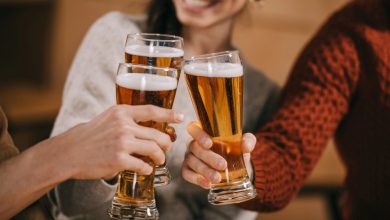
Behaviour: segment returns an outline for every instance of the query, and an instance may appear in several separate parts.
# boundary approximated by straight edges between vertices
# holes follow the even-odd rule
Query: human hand
[[[212,147],[212,141],[208,134],[204,131],[202,129],[196,122],[193,122],[188,125],[187,129],[193,140],[189,143],[187,152],[182,167],[182,175],[185,180],[196,185],[198,185],[206,189],[210,188],[211,184],[220,182],[222,177],[219,172],[225,170],[227,166],[227,162],[223,157],[218,154],[213,152],[210,148]],[[256,143],[256,138],[252,133],[247,133],[243,135],[242,144],[242,150],[244,154],[244,157],[249,158],[249,153],[253,151]]]
[[[149,121],[172,123],[178,123],[183,121],[183,114],[174,111],[150,105],[139,106],[121,105],[117,105],[109,109],[87,123],[81,124],[58,136],[49,140],[56,143],[59,157],[58,162],[63,164],[64,169],[68,169],[72,178],[79,179],[94,179],[112,176],[116,173],[123,170],[131,170],[141,174],[149,174],[153,171],[153,167],[149,164],[134,155],[149,157],[157,165],[163,164],[165,160],[165,152],[169,151],[172,144],[170,137],[166,134],[155,129],[141,126],[137,123]]]

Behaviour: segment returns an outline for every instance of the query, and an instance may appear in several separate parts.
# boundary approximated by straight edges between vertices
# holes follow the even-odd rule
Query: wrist
[[[35,149],[35,153],[34,157],[37,163],[37,167],[38,165],[42,171],[41,174],[42,176],[42,172],[47,172],[50,176],[50,180],[51,184],[57,184],[71,178],[76,171],[71,164],[70,158],[68,158],[66,153],[64,152],[63,147],[66,147],[60,137],[55,137],[50,139],[43,141],[32,147],[32,149]],[[36,158],[42,158],[41,160],[37,160]]]

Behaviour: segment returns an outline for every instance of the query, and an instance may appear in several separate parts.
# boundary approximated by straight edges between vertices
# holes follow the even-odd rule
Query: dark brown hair
[[[152,33],[170,34],[179,36],[181,35],[182,25],[177,18],[175,8],[173,4],[172,0],[151,0],[148,8],[147,15],[148,15],[147,20],[147,32]]]

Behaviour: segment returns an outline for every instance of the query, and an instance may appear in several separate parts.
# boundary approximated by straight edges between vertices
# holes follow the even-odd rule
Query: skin
[[[210,150],[212,146],[212,141],[209,135],[201,129],[197,122],[192,122],[187,128],[187,130],[193,139],[190,143],[182,166],[182,175],[185,180],[206,189],[209,189],[212,183],[217,183],[221,181],[221,174],[217,171],[222,171],[226,169],[227,163],[225,159],[221,155],[217,154]],[[244,154],[245,159],[250,159],[250,152],[252,152],[256,143],[256,138],[253,134],[247,133],[243,135],[242,150]]]
[[[244,8],[247,3],[247,0],[220,0],[216,5],[199,10],[195,10],[186,4],[185,0],[172,0],[175,7],[178,19],[183,26],[183,32],[182,34],[185,41],[185,53],[190,56],[216,52],[233,49],[231,44],[232,36],[232,31],[235,19]]]
[[[153,169],[150,165],[132,155],[136,154],[147,156],[152,159],[155,164],[163,164],[165,160],[165,152],[169,150],[172,144],[169,136],[155,129],[139,126],[137,122],[154,120],[158,122],[179,123],[183,120],[183,114],[174,111],[153,106],[132,106],[118,105],[109,109],[87,123],[77,125],[66,132],[62,134],[39,143],[25,151],[19,155],[0,164],[0,180],[8,180],[0,182],[0,201],[8,201],[0,206],[0,218],[8,219],[33,202],[60,183],[68,179],[97,179],[113,175],[122,170],[131,170],[146,175],[151,173]]]
[[[235,19],[247,4],[247,0],[222,0],[213,6],[205,8],[192,8],[183,0],[172,0],[176,10],[177,16],[183,27],[183,37],[185,42],[185,53],[190,56],[224,51],[233,49],[232,43],[232,32]],[[212,143],[211,138],[200,128],[195,121],[189,125],[187,129],[193,140],[189,144],[185,159],[182,166],[182,177],[189,182],[200,186],[206,189],[210,188],[211,183],[215,183],[220,182],[221,177],[218,170],[225,170],[227,163],[224,158],[210,150]],[[256,143],[256,139],[254,135],[248,133],[243,135],[242,148],[245,158],[249,160],[249,153],[253,150]]]

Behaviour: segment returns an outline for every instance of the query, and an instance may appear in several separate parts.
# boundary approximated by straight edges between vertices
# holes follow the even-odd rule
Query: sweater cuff
[[[116,190],[117,188],[118,182],[118,178],[117,176],[115,177],[114,178],[110,180],[106,180],[102,179],[100,180],[103,185],[113,190]]]

